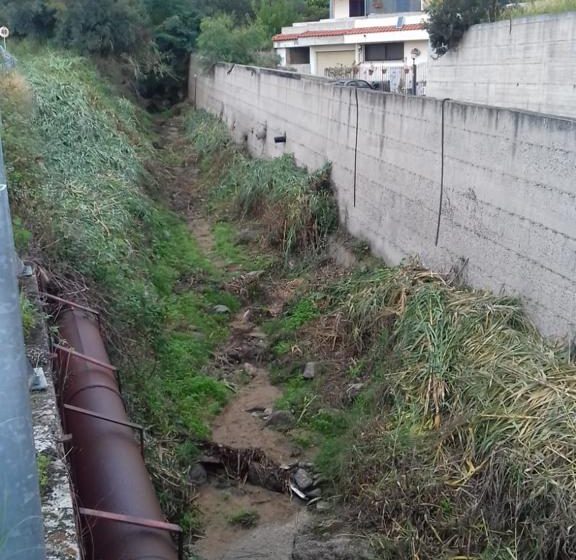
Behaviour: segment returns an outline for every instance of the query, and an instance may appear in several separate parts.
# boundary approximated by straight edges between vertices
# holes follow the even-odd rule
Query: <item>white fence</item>
[[[327,68],[325,72],[325,77],[331,79],[359,79],[380,84],[380,88],[388,92],[403,94],[407,94],[412,93],[414,81],[414,70],[412,65],[388,65],[381,63],[376,63],[370,64],[364,63],[359,65],[348,67],[342,65],[332,68]],[[416,64],[416,95],[426,95],[428,67],[427,63]]]

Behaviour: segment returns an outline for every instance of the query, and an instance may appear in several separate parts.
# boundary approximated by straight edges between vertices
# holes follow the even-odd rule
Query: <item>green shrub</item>
[[[270,40],[263,28],[256,24],[242,27],[237,24],[231,16],[224,14],[204,19],[201,24],[201,31],[197,43],[197,50],[204,68],[210,68],[219,62],[225,62],[243,64],[255,64],[257,57],[257,53],[271,47]]]
[[[504,4],[502,0],[432,0],[426,9],[428,16],[428,20],[425,24],[430,37],[431,46],[438,55],[442,55],[457,45],[469,27],[479,23],[496,21]]]
[[[200,111],[192,114],[189,124],[189,134],[201,160],[210,163],[227,151],[227,170],[221,173],[220,186],[215,196],[229,206],[239,219],[257,219],[266,229],[266,238],[269,244],[282,250],[286,259],[298,252],[317,253],[323,249],[328,234],[338,228],[337,206],[331,191],[329,165],[311,175],[304,169],[297,167],[292,157],[287,155],[271,160],[259,160],[250,158],[233,146],[224,124],[210,114]]]
[[[21,314],[23,325],[24,334],[26,338],[29,336],[36,325],[38,321],[38,312],[35,306],[28,298],[25,294],[21,293],[20,296],[20,306]]]
[[[64,11],[58,23],[58,39],[63,46],[74,48],[81,52],[103,55],[130,53],[137,51],[143,44],[146,39],[146,15],[137,0],[74,0],[68,2]]]

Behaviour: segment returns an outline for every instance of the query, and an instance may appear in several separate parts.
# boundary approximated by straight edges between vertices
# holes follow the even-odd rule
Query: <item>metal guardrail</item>
[[[28,366],[25,351],[22,321],[19,299],[18,275],[19,263],[15,250],[2,145],[0,139],[0,560],[45,560],[44,530],[39,489],[38,472],[33,434],[28,379]],[[0,59],[5,60],[3,48]]]

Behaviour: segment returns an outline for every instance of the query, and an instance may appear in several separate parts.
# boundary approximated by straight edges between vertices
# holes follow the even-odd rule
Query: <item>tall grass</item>
[[[508,9],[503,12],[503,19],[513,18],[546,14],[555,14],[569,12],[576,12],[576,0],[531,0],[531,1],[519,4]]]
[[[527,320],[519,303],[511,299],[452,287],[440,277],[411,266],[351,275],[331,289],[333,312],[344,316],[343,331],[351,334],[357,355],[371,353],[373,383],[379,389],[368,393],[360,414],[353,414],[351,428],[344,437],[328,441],[318,461],[327,474],[336,480],[336,486],[366,526],[378,529],[383,547],[394,557],[445,558],[451,557],[541,559],[576,557],[576,536],[573,532],[576,496],[576,369],[563,349],[548,344]],[[389,331],[387,347],[380,348],[382,331]]]
[[[228,399],[228,389],[203,371],[214,349],[227,335],[227,318],[212,314],[213,306],[222,302],[234,310],[235,301],[215,288],[220,281],[208,258],[202,254],[184,223],[148,195],[155,183],[147,168],[153,158],[152,135],[146,115],[117,94],[87,59],[48,49],[22,49],[18,71],[0,78],[0,103],[11,196],[19,231],[33,233],[21,236],[32,253],[64,290],[63,295],[76,299],[83,297],[102,311],[114,361],[123,371],[127,398],[133,415],[148,427],[150,433],[162,441],[162,451],[152,446],[148,463],[153,467],[168,516],[185,524],[192,506],[186,476],[194,449],[189,442],[209,435],[208,420]]]
[[[228,163],[218,177],[220,185],[214,194],[220,201],[224,201],[240,220],[258,220],[265,229],[265,238],[269,244],[282,250],[286,259],[297,252],[317,252],[324,248],[326,236],[337,228],[338,218],[336,205],[330,186],[330,166],[326,167],[312,174],[296,166],[292,157],[287,155],[271,160],[252,159],[233,144],[224,124],[206,112],[199,111],[192,114],[188,124],[189,134],[200,160],[211,167],[223,159]]]

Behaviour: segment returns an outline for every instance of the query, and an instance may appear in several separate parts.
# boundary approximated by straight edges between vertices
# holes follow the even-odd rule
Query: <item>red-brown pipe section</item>
[[[66,309],[59,316],[58,323],[61,337],[71,349],[102,364],[90,363],[79,355],[61,350],[57,351],[63,421],[66,430],[72,437],[69,459],[79,507],[159,522],[165,521],[132,428],[65,408],[64,405],[71,405],[125,424],[128,420],[114,370],[103,366],[110,363],[100,332],[98,321],[95,316],[81,309]],[[178,555],[171,534],[163,530],[80,515],[83,533],[86,560],[177,560]]]

